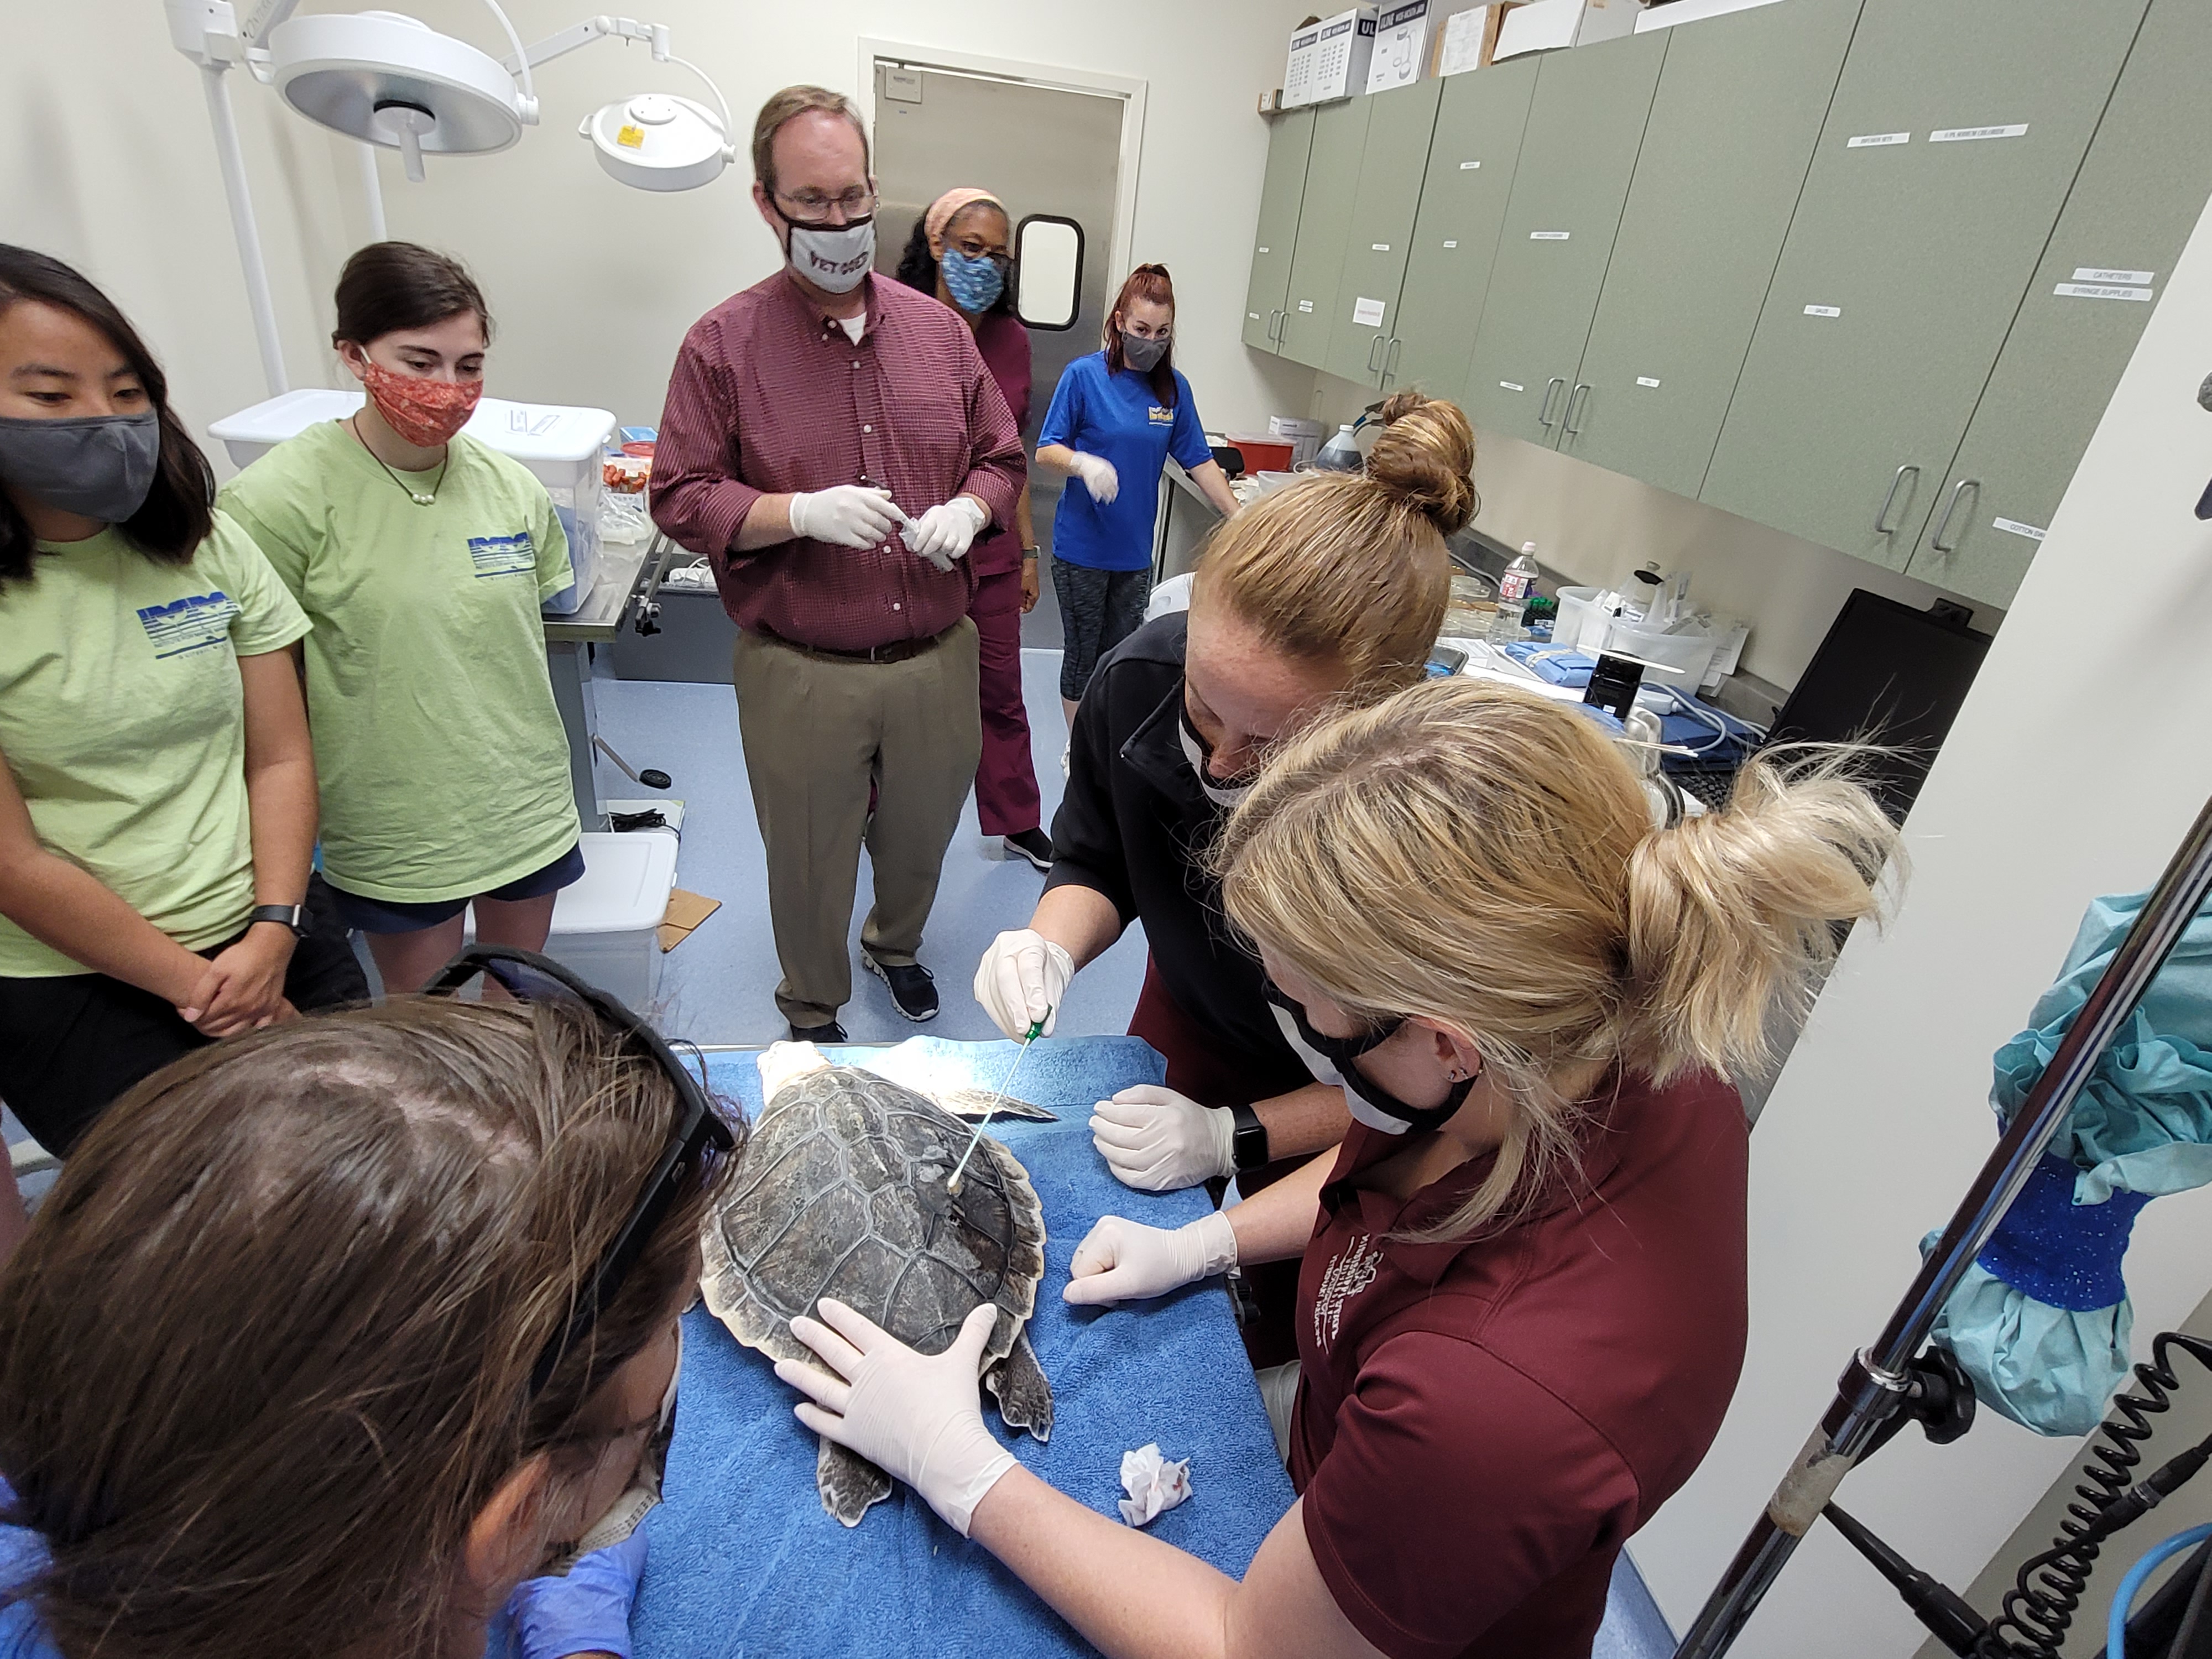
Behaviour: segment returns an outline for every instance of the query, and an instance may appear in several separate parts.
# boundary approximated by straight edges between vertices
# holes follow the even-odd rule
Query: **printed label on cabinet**
[[[1803,315],[1825,318],[1834,318],[1841,316],[1841,307],[1831,306],[1809,304],[1803,307]]]
[[[1355,324],[1365,326],[1379,326],[1382,321],[1385,307],[1383,301],[1362,296],[1356,298],[1352,312],[1352,319]]]
[[[1931,143],[1948,143],[2014,137],[2025,135],[2028,130],[2027,123],[1931,131],[1928,139]]]
[[[1657,388],[1661,386],[1661,380],[1656,378],[1644,376],[1638,376],[1635,382],[1639,387]]]
[[[2153,298],[2153,289],[2142,287],[2074,283],[2061,283],[2055,286],[2053,292],[2057,296],[2104,300],[2147,301]]]
[[[2002,517],[1995,517],[1991,521],[1992,526],[1997,530],[2039,542],[2044,539],[2048,532],[2045,529]]]
[[[1467,160],[1460,162],[1459,167],[1460,170],[1475,170],[1480,168],[1481,163],[1480,160]]]
[[[1370,251],[1381,252],[1387,252],[1390,251],[1389,244],[1377,242],[1370,244]]]
[[[1529,240],[1569,240],[1571,234],[1567,231],[1555,231],[1539,230],[1529,233]]]
[[[1888,133],[1858,135],[1847,139],[1847,148],[1870,148],[1905,144],[1910,142],[1911,132],[1893,132]]]
[[[1313,312],[1314,305],[1310,300],[1302,300],[1297,302],[1297,309],[1300,313],[1310,314]]]
[[[1522,384],[1504,380],[1498,383],[1501,388],[1517,393],[1525,392],[1525,386]]]
[[[2155,273],[2151,271],[2116,270],[2096,268],[2076,268],[2072,274],[2073,282],[2100,284],[2149,285],[2154,281]]]
[[[1442,246],[1445,250],[1455,249],[1459,244],[1455,239],[1447,239],[1443,241]]]

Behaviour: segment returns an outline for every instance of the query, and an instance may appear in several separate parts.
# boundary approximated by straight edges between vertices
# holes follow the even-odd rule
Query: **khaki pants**
[[[735,645],[733,677],[747,769],[766,853],[770,915],[782,975],[775,1000],[787,1022],[803,1027],[831,1022],[852,993],[852,965],[846,951],[863,837],[871,859],[876,901],[861,932],[864,949],[888,966],[914,963],[935,896],[941,864],[978,766],[981,747],[976,628],[963,617],[920,654],[896,663],[829,660],[745,631]],[[869,819],[871,785],[876,792],[875,814]]]

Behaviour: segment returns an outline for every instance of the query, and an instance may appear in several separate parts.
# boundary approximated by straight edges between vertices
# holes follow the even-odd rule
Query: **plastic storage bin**
[[[544,609],[553,615],[571,615],[587,600],[599,564],[600,537],[599,523],[604,447],[616,423],[611,412],[592,408],[522,404],[488,397],[482,398],[464,430],[470,435],[526,465],[544,485],[568,538],[574,585],[545,602]],[[222,442],[234,465],[242,469],[275,447],[318,422],[346,419],[362,406],[365,394],[358,390],[301,389],[283,394],[210,423],[210,434]]]
[[[656,931],[665,916],[675,880],[678,841],[673,834],[648,830],[627,833],[586,833],[580,837],[586,873],[557,895],[546,953],[639,1013],[651,1013],[657,997],[663,960]]]

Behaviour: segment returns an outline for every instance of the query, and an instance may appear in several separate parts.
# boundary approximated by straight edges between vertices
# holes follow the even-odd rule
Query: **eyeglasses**
[[[814,225],[824,223],[833,209],[841,210],[846,224],[857,223],[872,217],[878,199],[872,188],[855,186],[833,197],[811,190],[787,193],[777,188],[771,192],[780,200],[799,209],[805,216],[801,218],[786,215],[794,223]]]
[[[955,243],[952,249],[970,259],[987,259],[1003,274],[1009,270],[1013,262],[1011,254],[990,248],[981,244]]]
[[[453,996],[480,975],[496,982],[517,1000],[580,1006],[628,1046],[642,1052],[670,1080],[679,1099],[676,1120],[635,1205],[576,1294],[568,1319],[542,1351],[531,1375],[529,1393],[541,1393],[562,1358],[591,1330],[604,1307],[612,1300],[689,1178],[711,1169],[735,1151],[736,1137],[711,1105],[704,1087],[705,1061],[695,1045],[686,1043],[698,1064],[698,1078],[678,1060],[672,1048],[637,1014],[544,956],[509,947],[477,945],[463,949],[424,989],[431,996]]]

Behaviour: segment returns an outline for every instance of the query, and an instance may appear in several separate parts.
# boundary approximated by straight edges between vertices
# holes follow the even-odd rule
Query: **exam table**
[[[638,1659],[823,1659],[842,1654],[1040,1656],[1092,1650],[981,1547],[959,1537],[902,1486],[849,1531],[824,1512],[814,1486],[817,1441],[792,1414],[797,1395],[775,1378],[767,1356],[740,1346],[702,1306],[686,1316],[678,1425],[666,1465],[664,1504],[647,1522],[652,1547],[632,1626]],[[1054,1389],[1056,1420],[1048,1444],[1021,1434],[1006,1443],[1024,1464],[1072,1497],[1117,1520],[1121,1453],[1155,1441],[1169,1458],[1189,1457],[1194,1496],[1151,1523],[1152,1534],[1240,1577],[1264,1536],[1294,1501],[1222,1286],[1214,1280],[1128,1310],[1073,1309],[1060,1299],[1073,1249],[1098,1215],[1111,1212],[1168,1228],[1197,1218],[1209,1205],[1202,1188],[1153,1195],[1121,1187],[1096,1155],[1085,1125],[1092,1103],[1126,1086],[1164,1081],[1164,1061],[1140,1039],[1112,1036],[1038,1042],[1023,1064],[1015,1093],[1060,1115],[1053,1124],[1000,1119],[988,1127],[1026,1166],[1044,1207],[1047,1267],[1028,1332]],[[995,1091],[1015,1056],[1015,1045],[917,1038],[895,1048],[829,1048],[829,1059],[911,1079],[910,1066]],[[717,1091],[756,1114],[762,1104],[756,1054],[710,1054],[709,1077]],[[1006,1438],[987,1395],[984,1420]]]

